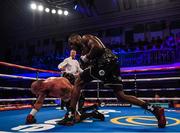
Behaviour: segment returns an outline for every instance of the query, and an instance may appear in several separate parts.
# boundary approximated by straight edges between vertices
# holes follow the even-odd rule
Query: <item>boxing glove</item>
[[[79,58],[85,63],[89,61],[86,55],[82,56]]]
[[[36,123],[36,120],[34,116],[30,114],[26,117],[26,124],[32,124]]]

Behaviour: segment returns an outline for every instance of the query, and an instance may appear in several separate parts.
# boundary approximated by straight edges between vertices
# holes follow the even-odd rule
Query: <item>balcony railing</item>
[[[174,63],[179,61],[179,53],[177,49],[164,49],[160,50],[152,50],[135,52],[119,53],[117,55],[119,58],[119,60],[121,67],[125,67],[138,66],[155,65],[168,64]]]

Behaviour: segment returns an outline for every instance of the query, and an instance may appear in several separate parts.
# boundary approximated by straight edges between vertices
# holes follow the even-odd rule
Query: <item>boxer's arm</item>
[[[98,55],[99,51],[103,50],[102,49],[102,45],[96,40],[91,36],[83,36],[82,38],[83,42],[87,42],[88,47],[90,48],[89,52],[85,55],[87,59],[92,59],[96,57]]]
[[[40,94],[36,101],[34,105],[34,110],[35,108],[38,112],[42,106],[44,102],[44,100],[46,96],[47,95],[43,94],[41,96]]]
[[[33,108],[30,113],[31,115],[35,116],[35,114],[39,111],[43,104],[44,100],[46,96],[47,95],[39,95],[39,96],[36,101],[33,107]]]
[[[44,100],[46,96],[47,95],[40,95],[37,100],[36,103],[35,103],[33,108],[26,118],[26,124],[32,124],[36,123],[36,119],[35,116],[38,111],[39,111],[43,104]]]

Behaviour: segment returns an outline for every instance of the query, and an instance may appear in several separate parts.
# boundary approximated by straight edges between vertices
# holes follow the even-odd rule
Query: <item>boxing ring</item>
[[[123,83],[133,83],[133,89],[125,89],[124,92],[133,92],[138,95],[139,92],[154,91],[173,91],[177,92],[177,97],[163,97],[159,98],[149,97],[138,97],[141,99],[149,101],[155,101],[165,107],[165,114],[167,118],[167,127],[162,129],[158,128],[155,117],[150,113],[146,112],[146,114],[143,109],[126,103],[119,103],[115,97],[102,97],[101,93],[108,93],[113,91],[110,89],[102,88],[102,84],[101,81],[96,80],[91,83],[95,84],[95,88],[91,89],[82,89],[87,93],[93,92],[94,97],[86,97],[87,104],[91,104],[91,102],[95,102],[100,101],[101,105],[98,110],[105,115],[105,121],[101,121],[94,119],[87,119],[82,122],[69,127],[67,126],[61,126],[56,124],[56,121],[62,119],[66,111],[60,109],[60,98],[46,98],[46,101],[43,106],[45,106],[36,114],[37,123],[28,125],[25,124],[25,120],[32,107],[33,103],[36,99],[35,96],[30,97],[10,98],[0,98],[0,132],[180,132],[180,108],[174,108],[167,105],[167,103],[174,102],[179,103],[180,99],[178,96],[178,92],[180,88],[173,87],[165,88],[154,88],[148,89],[144,88],[138,89],[138,84],[144,82],[142,83],[163,82],[164,84],[168,81],[180,81],[180,76],[163,77],[143,78],[138,78],[137,72],[154,71],[160,71],[173,70],[178,71],[180,70],[180,66],[168,66],[164,68],[137,69],[128,70],[126,68],[120,71],[126,74],[132,74],[131,78],[123,79]],[[25,80],[32,81],[39,79],[44,81],[44,78],[39,77],[40,73],[41,72],[53,73],[56,76],[62,73],[59,72],[39,69],[12,64],[4,62],[0,62],[0,66],[10,67],[19,69],[23,69],[36,72],[36,77],[29,77],[17,75],[4,74],[0,74],[0,79],[4,79],[1,81],[12,79],[20,80],[21,81]],[[5,86],[0,86],[0,90],[7,93],[10,91],[17,92],[17,94],[23,92],[29,92],[30,88],[26,87],[11,86],[3,85]]]

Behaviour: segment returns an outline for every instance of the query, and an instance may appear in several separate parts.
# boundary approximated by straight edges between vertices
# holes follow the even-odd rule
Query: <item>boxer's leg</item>
[[[82,112],[85,112],[89,110],[97,110],[98,106],[95,104],[94,104],[90,106],[82,107],[81,111],[82,109]]]
[[[89,118],[93,118],[98,119],[102,121],[104,121],[105,118],[104,115],[96,110],[93,111],[89,113],[82,113],[80,117],[80,119],[81,121],[86,119]]]
[[[145,102],[146,101],[141,100],[134,96],[124,94],[124,91],[123,93],[122,88],[118,89],[115,86],[114,91],[115,95],[117,96],[118,100],[123,100],[135,105],[137,105],[149,111],[154,114],[158,121],[158,124],[159,128],[164,128],[166,125],[166,119],[164,113],[164,108],[159,108],[161,107],[154,106],[150,104]]]
[[[85,84],[86,83],[92,80],[91,73],[90,75],[91,68],[88,68],[84,70],[80,75],[75,82],[75,85],[72,93],[70,107],[67,113],[68,114],[66,118],[65,116],[65,119],[63,125],[73,125],[75,121],[75,116],[76,106],[80,96],[80,93],[81,87],[82,89]]]
[[[119,66],[116,61],[115,63],[113,63],[109,66],[108,67],[107,73],[108,71],[109,73],[107,78],[109,83],[105,84],[109,86],[114,89],[114,94],[117,96],[118,100],[123,100],[135,105],[137,105],[149,111],[155,115],[158,121],[158,125],[160,128],[164,128],[166,125],[166,119],[164,115],[164,109],[162,108],[151,105],[142,100],[137,98],[137,97],[130,95],[128,95],[124,94],[123,89],[122,81],[120,75]],[[108,80],[108,77],[112,77],[110,78]]]

